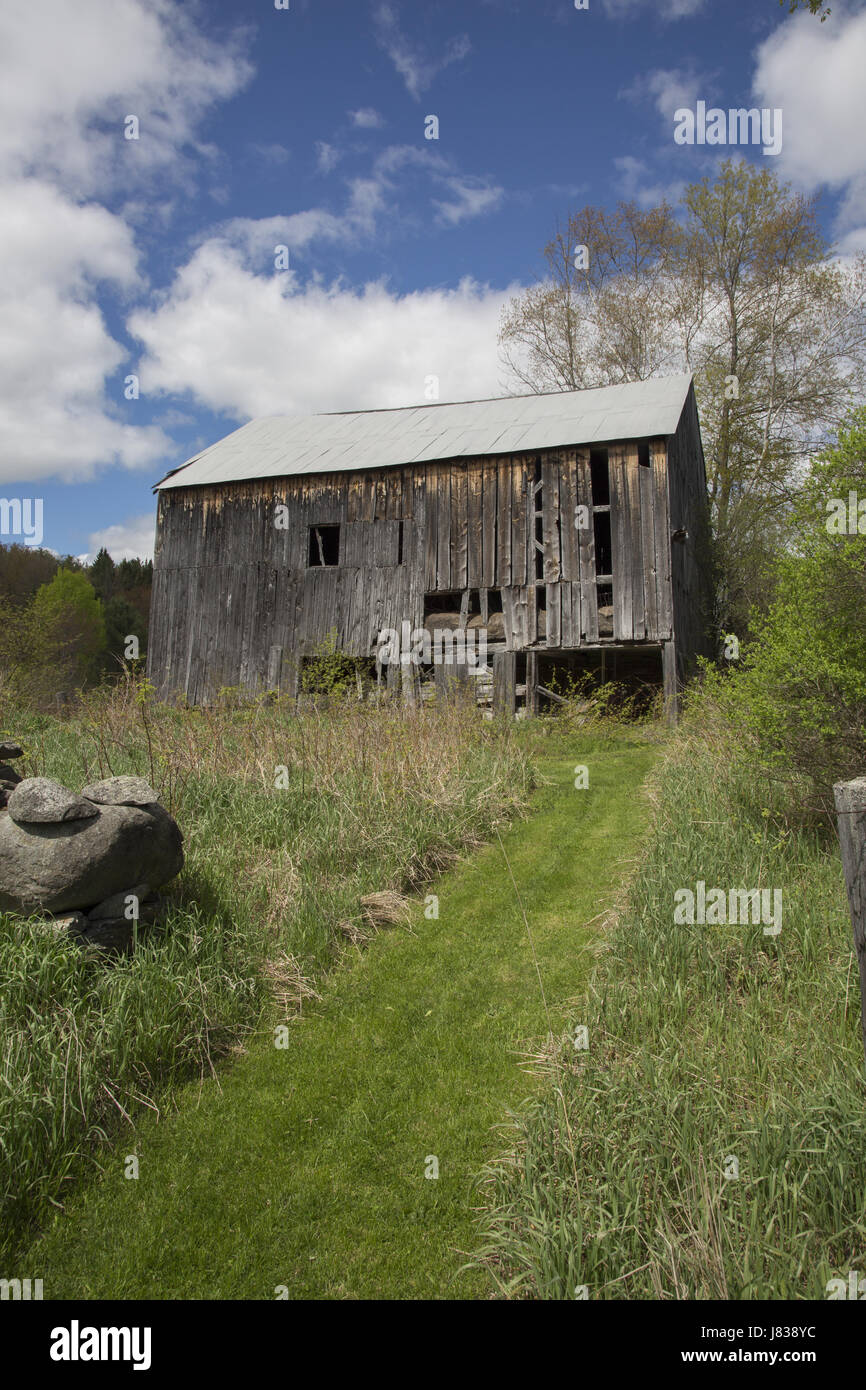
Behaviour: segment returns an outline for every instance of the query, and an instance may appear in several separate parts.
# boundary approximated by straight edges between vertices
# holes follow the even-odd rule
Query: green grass
[[[866,1109],[858,979],[838,847],[830,829],[804,828],[786,814],[785,788],[756,773],[737,730],[715,728],[711,719],[677,738],[659,775],[654,831],[579,1016],[589,1029],[589,1051],[564,1050],[552,1062],[549,1086],[511,1134],[512,1145],[487,1171],[486,1259],[506,1296],[571,1299],[582,1285],[591,1299],[824,1299],[828,1280],[866,1267]],[[725,888],[782,888],[783,926],[778,938],[763,935],[763,925],[675,925],[674,892],[702,881]]]
[[[419,902],[408,925],[377,934],[365,951],[345,961],[289,1030],[289,1046],[279,1050],[264,1026],[232,1068],[178,1094],[176,1112],[145,1121],[104,1160],[104,1176],[78,1197],[22,1259],[52,1298],[273,1298],[280,1285],[295,1299],[488,1297],[493,1289],[485,1270],[460,1271],[476,1241],[477,1171],[501,1146],[505,1112],[531,1095],[539,1082],[521,1066],[521,1054],[544,1048],[547,1024],[525,926],[496,838],[424,891],[439,895],[439,919],[425,918]],[[531,817],[512,825],[501,837],[527,909],[555,1033],[585,982],[600,922],[644,828],[649,808],[639,789],[656,753],[637,733],[603,741],[551,739],[543,766],[549,782],[536,794]],[[590,766],[589,790],[574,789],[574,763]],[[124,1178],[124,1155],[136,1152],[140,1178]],[[438,1159],[439,1179],[424,1178],[430,1155]]]
[[[347,703],[320,717],[293,718],[279,707],[188,712],[139,703],[134,690],[93,696],[69,722],[7,709],[3,722],[24,742],[27,774],[49,774],[76,788],[97,777],[131,770],[148,776],[174,811],[186,836],[187,866],[171,890],[173,905],[164,929],[143,932],[137,954],[110,967],[86,960],[74,946],[11,915],[0,917],[0,1252],[7,1269],[34,1229],[95,1165],[102,1149],[126,1122],[154,1105],[169,1106],[175,1087],[195,1076],[208,1077],[273,1006],[273,984],[326,974],[338,965],[346,945],[340,924],[357,917],[363,894],[417,887],[465,846],[477,843],[524,806],[532,780],[527,756],[506,724],[483,725],[450,707],[416,713]]]

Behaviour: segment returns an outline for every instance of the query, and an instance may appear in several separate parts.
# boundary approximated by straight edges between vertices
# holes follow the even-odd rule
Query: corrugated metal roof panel
[[[669,435],[676,430],[692,378],[682,375],[595,389],[496,399],[311,416],[271,416],[254,420],[209,447],[163,479],[157,486],[164,489],[288,475],[373,469],[455,457],[467,457]]]

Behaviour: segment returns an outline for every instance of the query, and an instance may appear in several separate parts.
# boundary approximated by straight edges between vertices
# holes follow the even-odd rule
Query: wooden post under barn
[[[866,776],[834,785],[834,793],[840,846],[853,930],[853,936],[859,970],[861,998],[861,1030],[866,1057]]]

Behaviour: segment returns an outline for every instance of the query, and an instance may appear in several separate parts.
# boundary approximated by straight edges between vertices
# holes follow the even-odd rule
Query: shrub
[[[337,630],[333,630],[315,646],[312,653],[305,661],[301,678],[301,688],[304,693],[323,694],[343,694],[355,689],[360,662],[337,648]]]
[[[756,636],[743,653],[741,665],[729,678],[707,672],[703,697],[710,696],[754,747],[763,771],[788,783],[793,809],[813,808],[825,816],[832,811],[832,782],[863,773],[866,755],[866,534],[828,531],[835,498],[848,504],[849,492],[866,499],[866,407],[854,414],[835,447],[827,451],[815,464],[794,511],[794,548],[779,559],[776,596],[766,616],[755,618]]]

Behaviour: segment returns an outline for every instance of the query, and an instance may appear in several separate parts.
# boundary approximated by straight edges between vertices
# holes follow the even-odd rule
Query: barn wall
[[[333,628],[343,649],[355,656],[371,656],[380,629],[423,624],[425,594],[501,589],[508,651],[534,645],[569,648],[599,641],[593,529],[575,526],[577,506],[592,508],[589,449],[570,448],[530,454],[454,461],[360,473],[245,481],[161,492],[159,502],[148,670],[162,696],[184,692],[191,701],[205,700],[224,686],[294,689],[299,657]],[[614,641],[659,641],[670,637],[672,623],[666,444],[654,442],[649,469],[638,464],[637,444],[610,446],[611,525],[614,548]],[[340,524],[340,565],[308,568],[309,526],[330,523]],[[274,525],[276,505],[288,507],[288,527]],[[546,635],[539,635],[538,609],[546,607]]]
[[[698,654],[709,654],[711,577],[710,572],[709,524],[705,469],[694,389],[690,388],[676,434],[670,438],[668,448],[668,479],[670,503],[670,529],[672,533],[682,528],[687,531],[687,539],[670,545],[671,588],[676,646],[677,679],[681,685],[693,672]]]
[[[648,463],[640,464],[637,442],[613,446],[608,450],[611,505],[614,637],[619,642],[668,640],[671,636],[673,620],[670,587],[671,581],[668,512],[666,440],[660,439],[648,443]]]

